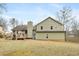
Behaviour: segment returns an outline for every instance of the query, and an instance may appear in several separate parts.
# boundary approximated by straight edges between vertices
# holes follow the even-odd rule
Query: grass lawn
[[[63,42],[52,41],[48,41],[34,40],[0,40],[0,55],[11,56],[60,56],[58,55],[63,56],[68,56],[73,55],[71,56],[79,55],[79,44],[77,43]]]

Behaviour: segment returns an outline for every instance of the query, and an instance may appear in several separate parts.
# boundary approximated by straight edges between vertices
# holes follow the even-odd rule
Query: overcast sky
[[[62,8],[63,6],[67,6],[72,8],[73,13],[74,17],[75,15],[78,22],[79,16],[79,4],[75,3],[76,4],[67,4],[69,3],[64,4],[63,2],[63,4],[59,3],[61,4],[49,3],[9,3],[6,5],[7,11],[8,12],[4,14],[4,17],[8,19],[14,17],[18,20],[19,20],[19,22],[26,24],[27,24],[27,21],[33,21],[34,24],[36,24],[48,17],[50,16],[55,19],[56,19],[55,15],[56,17],[56,12]]]

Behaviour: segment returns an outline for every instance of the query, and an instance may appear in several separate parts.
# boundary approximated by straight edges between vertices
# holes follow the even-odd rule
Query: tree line
[[[64,6],[63,8],[62,6],[62,9],[57,11],[57,14],[56,15],[59,21],[64,25],[64,29],[66,32],[66,40],[65,40],[66,42],[70,34],[71,35],[73,35],[75,39],[76,38],[79,38],[79,28],[78,30],[79,26],[79,23],[76,18],[76,16],[73,16],[73,10],[69,7]],[[72,33],[73,34],[71,34],[71,33]]]

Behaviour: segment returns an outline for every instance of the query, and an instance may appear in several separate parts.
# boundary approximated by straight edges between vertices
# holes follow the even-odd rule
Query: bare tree
[[[0,19],[0,25],[2,26],[4,31],[8,30],[7,29],[7,21],[5,19],[1,18]]]
[[[6,4],[0,3],[0,14],[3,14],[6,10],[7,12],[6,8]]]
[[[10,24],[12,28],[13,28],[18,25],[18,20],[14,19],[16,18],[11,18],[13,19],[10,19]]]
[[[58,18],[58,20],[62,23],[63,23],[65,32],[66,31],[66,34],[67,34],[67,29],[69,28],[67,26],[69,26],[69,24],[68,23],[75,18],[72,16],[72,9],[68,7],[66,7],[64,6],[63,8],[57,12],[57,18]],[[68,41],[65,39],[65,41]],[[66,35],[67,36],[67,35]]]
[[[1,24],[5,32],[7,29],[7,23],[6,18],[5,20],[2,16],[3,13],[7,11],[6,8],[6,4],[0,3],[0,26]]]
[[[73,32],[75,37],[78,37],[79,35],[79,29],[78,31],[79,23],[75,20],[72,21],[72,27],[71,25],[72,31]]]

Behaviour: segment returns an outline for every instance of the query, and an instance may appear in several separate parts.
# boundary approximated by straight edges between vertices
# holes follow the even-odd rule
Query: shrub
[[[3,38],[4,37],[2,33],[0,33],[0,38]]]

